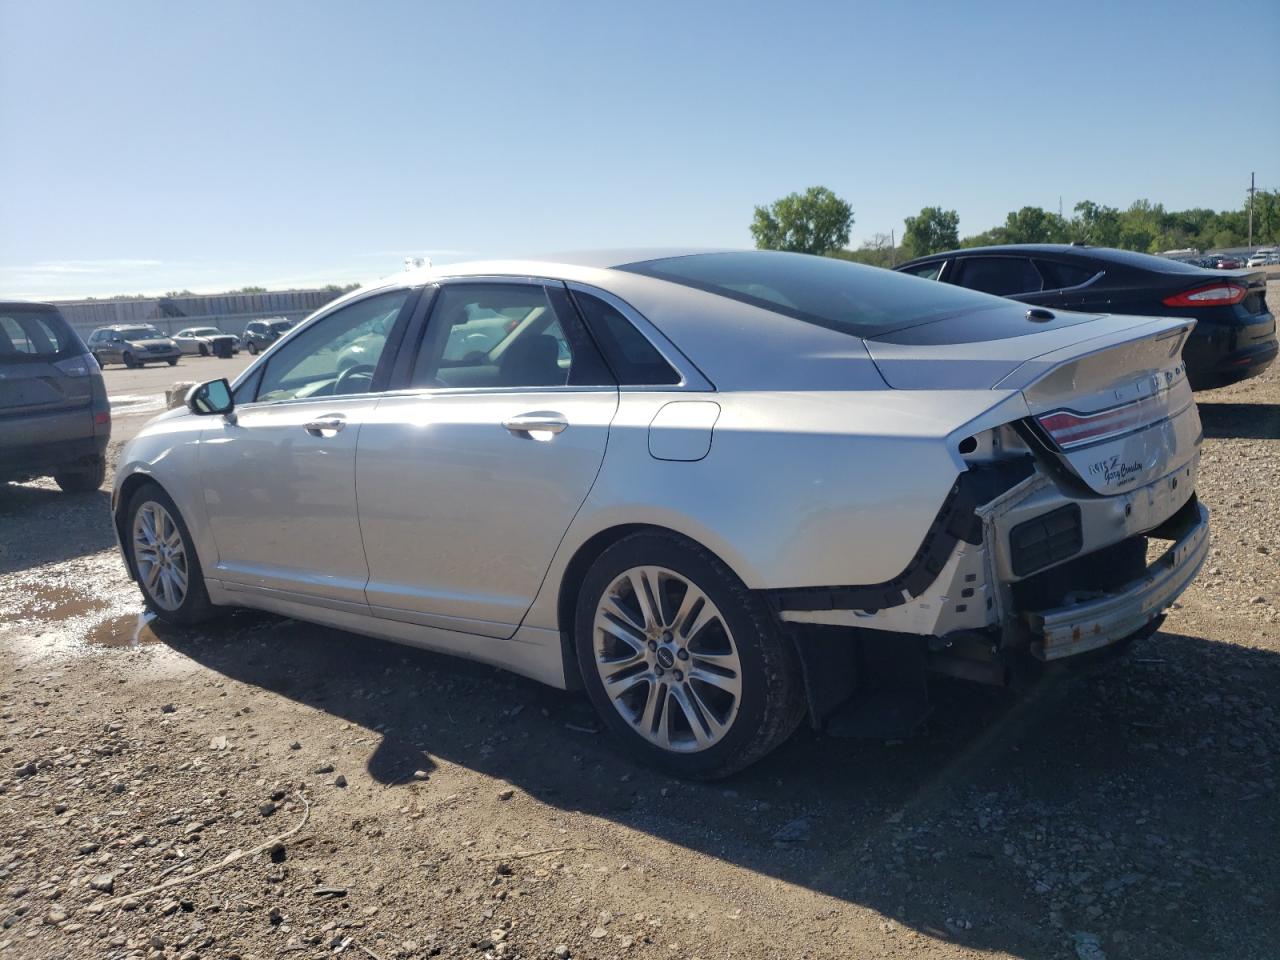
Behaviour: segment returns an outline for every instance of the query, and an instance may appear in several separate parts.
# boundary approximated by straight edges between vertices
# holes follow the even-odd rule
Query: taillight
[[[1167,307],[1189,307],[1231,305],[1239,303],[1246,297],[1248,291],[1245,287],[1231,283],[1214,283],[1165,298],[1162,302]]]
[[[55,362],[51,365],[67,376],[74,378],[84,377],[89,375],[91,368],[96,369],[98,366],[95,359],[89,356],[76,356]]]
[[[1157,397],[1147,398],[1092,414],[1080,414],[1063,410],[1039,416],[1037,420],[1061,450],[1066,450],[1133,432],[1151,421],[1151,407],[1158,404]]]

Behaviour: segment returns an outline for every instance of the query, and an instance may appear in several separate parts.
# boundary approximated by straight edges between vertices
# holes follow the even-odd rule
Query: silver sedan
[[[442,267],[397,275],[326,306],[276,343],[232,384],[214,380],[191,390],[186,407],[157,417],[126,448],[112,500],[122,551],[150,609],[172,624],[198,623],[219,607],[248,606],[491,663],[561,688],[584,688],[609,729],[642,758],[682,777],[721,777],[767,754],[807,718],[817,727],[885,699],[925,710],[930,670],[1000,685],[1022,669],[1150,633],[1199,568],[1208,547],[1207,514],[1194,497],[1201,429],[1179,354],[1194,321],[1057,313],[840,260],[777,252],[627,252]],[[1148,566],[1148,543],[1167,540],[1164,555]]]

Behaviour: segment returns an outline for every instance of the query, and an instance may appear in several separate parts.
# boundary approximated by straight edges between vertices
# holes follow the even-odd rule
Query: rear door
[[[560,283],[495,279],[444,283],[438,293],[423,335],[404,363],[404,389],[383,397],[362,428],[356,466],[361,531],[370,570],[366,596],[374,614],[387,618],[498,638],[511,637],[531,605],[557,547],[597,476],[619,394]]]
[[[93,436],[94,429],[91,406],[93,381],[86,367],[85,348],[55,308],[37,305],[11,304],[0,306],[0,448],[43,445]]]

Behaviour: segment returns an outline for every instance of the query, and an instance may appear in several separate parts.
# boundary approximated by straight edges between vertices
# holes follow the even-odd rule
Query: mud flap
[[[875,631],[809,625],[794,632],[795,643],[800,656],[811,725],[833,737],[849,738],[894,739],[910,736],[921,726],[931,710],[928,697],[925,646],[913,637]]]

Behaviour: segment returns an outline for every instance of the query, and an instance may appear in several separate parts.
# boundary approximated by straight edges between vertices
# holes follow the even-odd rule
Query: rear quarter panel
[[[556,605],[564,569],[581,546],[598,533],[625,524],[648,524],[677,531],[715,552],[752,589],[878,583],[900,574],[910,561],[964,465],[954,448],[969,433],[1025,416],[1027,407],[1018,392],[985,390],[920,392],[884,390],[822,393],[624,393],[611,430],[604,462],[593,489],[565,536],[526,625],[556,628]],[[666,402],[712,398],[721,408],[707,456],[695,461],[658,460],[650,454],[649,425]]]

